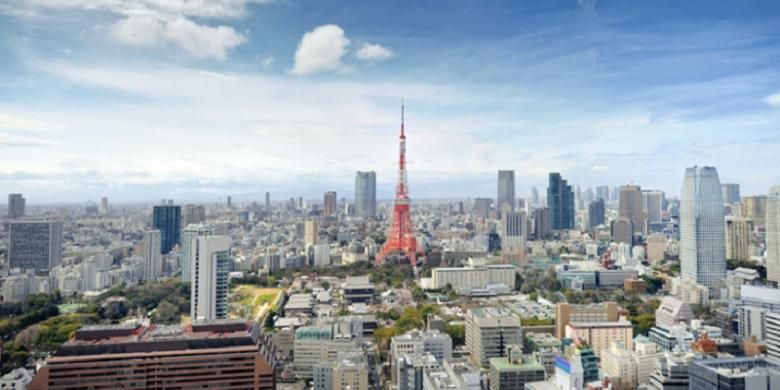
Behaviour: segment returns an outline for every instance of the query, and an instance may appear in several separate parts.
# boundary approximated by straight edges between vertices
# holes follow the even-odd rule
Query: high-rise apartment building
[[[266,192],[265,195],[265,203],[264,201],[265,206],[265,210],[266,212],[270,212],[271,208],[271,205],[270,192]]]
[[[191,224],[196,224],[204,222],[206,221],[205,207],[202,205],[189,204],[184,207],[183,214],[183,226],[187,226]]]
[[[83,327],[75,332],[75,337],[62,345],[48,360],[28,386],[27,390],[61,390],[79,388],[94,388],[117,389],[124,388],[149,389],[192,388],[194,383],[203,388],[224,389],[270,390],[275,388],[274,373],[265,355],[261,352],[260,325],[251,321],[239,320],[228,322],[196,324],[189,326],[100,325]]]
[[[181,280],[187,282],[191,281],[193,276],[193,259],[195,255],[195,247],[193,241],[196,238],[202,236],[211,236],[215,234],[215,230],[210,224],[202,223],[192,224],[186,226],[182,234],[181,268]]]
[[[723,183],[721,186],[722,192],[722,196],[724,203],[739,203],[741,199],[740,194],[740,188],[739,184],[729,183]]]
[[[506,212],[510,212],[515,210],[515,172],[512,170],[499,170],[498,173],[497,200],[496,207],[497,211],[500,215]]]
[[[100,208],[99,210],[101,215],[106,215],[108,212],[108,199],[107,197],[103,197],[101,199],[101,203]]]
[[[773,186],[769,191],[767,202],[767,211],[765,220],[766,226],[766,242],[767,252],[766,256],[767,280],[775,284],[776,286],[780,284],[780,186]]]
[[[715,287],[719,281],[726,277],[725,228],[723,210],[722,193],[717,171],[714,167],[703,167],[695,166],[686,169],[685,177],[681,193],[680,208],[680,250],[681,272],[684,277],[710,288]]]
[[[743,217],[726,217],[726,259],[731,260],[750,260],[750,246],[752,238],[753,225],[751,220]]]
[[[534,209],[534,215],[533,219],[534,225],[534,235],[537,240],[543,239],[551,234],[552,228],[552,213],[550,208],[546,207]]]
[[[159,230],[149,230],[144,233],[143,245],[144,269],[144,280],[155,280],[163,274],[163,266],[161,252],[161,234]]]
[[[153,207],[153,221],[152,225],[153,229],[160,230],[161,234],[161,247],[162,253],[168,254],[176,245],[180,244],[181,222],[181,206],[161,205]]]
[[[7,256],[10,268],[16,268],[24,270],[32,269],[37,273],[48,273],[51,268],[60,264],[62,260],[63,226],[63,221],[33,220],[13,220],[8,223],[8,249]]]
[[[11,219],[22,218],[25,214],[25,209],[26,201],[22,194],[18,193],[13,193],[8,195],[8,218]]]
[[[355,185],[355,215],[364,218],[372,218],[376,216],[376,173],[372,171],[363,172],[359,170],[356,174]]]
[[[466,314],[465,341],[467,350],[473,363],[478,366],[488,367],[490,358],[506,356],[507,348],[510,344],[522,344],[522,331],[519,317],[506,310],[493,307],[471,308]]]
[[[324,212],[324,216],[332,216],[336,215],[337,211],[337,193],[334,191],[329,191],[324,194],[324,200],[323,204],[324,204],[323,210]]]
[[[780,310],[775,312],[769,312],[765,314],[766,339],[765,339],[767,346],[767,356],[780,362]]]
[[[766,225],[766,218],[768,198],[766,195],[756,195],[754,196],[747,196],[742,199],[742,206],[741,210],[743,216],[752,220],[754,225],[754,228],[758,230],[764,230]]]
[[[209,321],[219,319],[225,319],[227,315],[229,282],[228,275],[231,269],[230,238],[225,236],[200,236],[192,239],[191,264],[193,276],[191,290],[191,317],[194,322]]]
[[[502,253],[507,261],[517,265],[525,260],[525,253],[527,234],[527,222],[526,213],[523,211],[516,212],[512,211],[504,211],[502,214]]]
[[[634,185],[625,185],[620,187],[619,192],[619,217],[630,219],[633,224],[635,234],[640,234],[644,235],[646,231],[646,227],[645,218],[642,205],[642,191],[640,186]]]
[[[589,203],[588,208],[588,225],[587,227],[588,231],[593,232],[597,226],[605,224],[605,202],[603,198],[599,198]]]
[[[304,237],[304,241],[305,245],[316,245],[319,240],[319,222],[316,220],[305,220]]]
[[[551,211],[552,229],[557,230],[573,229],[574,225],[575,216],[574,207],[574,195],[571,186],[567,184],[567,181],[563,179],[559,173],[549,173],[549,182],[547,192],[547,204]]]

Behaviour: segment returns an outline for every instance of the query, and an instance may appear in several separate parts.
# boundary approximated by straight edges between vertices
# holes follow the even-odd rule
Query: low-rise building
[[[507,349],[506,357],[495,357],[489,359],[488,381],[490,390],[519,389],[523,388],[526,383],[544,380],[546,377],[546,372],[544,366],[531,355],[525,357],[522,353],[522,349],[517,345],[510,345]]]
[[[633,349],[633,329],[632,324],[628,321],[622,319],[614,322],[573,322],[568,325],[566,335],[569,338],[578,339],[591,345],[596,353],[600,355],[601,351],[607,350],[612,342],[617,341],[621,342],[629,349]]]

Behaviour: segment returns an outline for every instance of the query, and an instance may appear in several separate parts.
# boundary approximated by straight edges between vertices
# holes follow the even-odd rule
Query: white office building
[[[193,277],[191,291],[191,317],[193,321],[207,321],[226,318],[228,305],[227,299],[229,284],[228,275],[230,271],[231,263],[230,249],[231,241],[229,237],[223,236],[202,236],[191,239],[190,256],[189,260],[192,268]]]
[[[143,254],[145,267],[144,272],[144,278],[147,280],[155,280],[163,275],[163,265],[161,251],[161,232],[158,230],[145,231],[143,242],[144,250]]]
[[[215,232],[214,227],[209,224],[202,223],[187,225],[181,234],[182,255],[181,258],[181,280],[186,282],[192,280],[193,276],[193,268],[191,263],[193,254],[194,238],[202,236],[212,236]]]

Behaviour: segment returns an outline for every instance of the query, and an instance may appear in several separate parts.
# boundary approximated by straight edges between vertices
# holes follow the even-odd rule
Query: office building
[[[507,347],[506,357],[494,357],[489,359],[488,384],[489,390],[504,390],[523,389],[526,383],[546,380],[546,374],[545,368],[533,355],[523,356],[522,350],[519,345],[511,345]]]
[[[390,350],[391,356],[394,360],[406,355],[420,355],[431,354],[434,358],[440,362],[446,359],[452,359],[452,340],[449,334],[440,332],[436,330],[421,331],[419,330],[413,330],[401,335],[393,336],[391,339]]]
[[[428,369],[423,372],[423,390],[482,390],[479,371],[476,369],[464,359],[459,358],[445,361],[439,369]]]
[[[549,182],[547,192],[547,205],[551,211],[551,218],[552,224],[551,228],[555,230],[561,230],[572,229],[574,226],[575,215],[574,206],[574,195],[571,188],[559,173],[549,173]]]
[[[610,222],[610,232],[613,242],[623,243],[633,247],[635,234],[635,226],[632,220],[624,217],[621,217]]]
[[[552,231],[552,213],[550,208],[546,207],[534,209],[534,235],[537,240],[541,240],[544,239],[550,235]]]
[[[488,367],[490,358],[506,356],[506,349],[509,345],[522,343],[522,332],[520,319],[508,310],[492,307],[470,308],[466,313],[465,339],[466,349],[470,354],[471,361],[477,366]]]
[[[342,286],[342,297],[345,302],[350,303],[367,303],[372,301],[377,288],[370,282],[370,277],[366,275],[364,276],[347,276],[346,281]]]
[[[634,389],[637,385],[637,363],[631,350],[626,347],[621,341],[613,341],[608,349],[601,351],[599,355],[604,375],[609,378],[610,383],[614,384],[619,388]]]
[[[206,218],[205,207],[201,205],[189,204],[184,206],[183,215],[183,226],[187,226],[191,224],[197,224],[205,222]]]
[[[605,224],[605,202],[603,198],[599,198],[589,203],[588,208],[588,222],[587,231],[593,232],[597,226]]]
[[[763,231],[766,226],[766,219],[768,199],[767,195],[756,195],[754,196],[747,196],[742,199],[742,216],[752,220],[756,229]]]
[[[265,207],[265,211],[268,213],[270,213],[271,209],[271,205],[270,192],[266,192],[265,195],[264,199],[265,199],[264,203]]]
[[[566,328],[566,338],[578,339],[592,346],[597,355],[603,351],[607,350],[612,342],[617,341],[621,343],[629,349],[633,349],[633,327],[631,323],[623,318],[617,321],[607,322],[570,322]]]
[[[741,339],[745,340],[754,335],[758,341],[762,341],[766,339],[767,323],[766,317],[768,313],[775,312],[780,312],[780,290],[770,287],[746,285],[741,285],[740,300],[737,305],[738,325],[738,332]]]
[[[562,340],[566,335],[566,326],[573,322],[585,323],[592,322],[613,322],[618,321],[618,305],[614,302],[606,302],[602,304],[580,305],[574,305],[566,303],[559,303],[556,305],[555,330],[555,337]]]
[[[680,250],[681,272],[684,277],[710,288],[716,287],[718,281],[725,279],[726,275],[725,232],[722,195],[717,170],[713,167],[701,167],[695,166],[686,169],[684,182],[681,193],[680,208]]]
[[[319,222],[316,220],[307,220],[305,222],[304,241],[305,245],[316,245],[319,240]]]
[[[32,270],[40,274],[47,274],[51,268],[57,266],[62,262],[63,226],[63,221],[35,220],[13,220],[8,222],[8,244],[7,257],[10,269]]]
[[[336,215],[337,211],[337,193],[334,191],[329,191],[324,194],[323,207],[324,216],[329,217],[327,216],[332,216]]]
[[[166,254],[170,252],[175,246],[180,244],[181,224],[181,206],[161,205],[153,207],[153,219],[152,228],[161,232],[161,247],[162,253]]]
[[[14,219],[23,217],[25,215],[25,211],[26,201],[22,194],[17,193],[13,193],[8,195],[8,206],[7,215],[9,219]]]
[[[765,340],[767,347],[767,356],[780,362],[780,311],[766,313],[765,320],[765,328],[766,336]]]
[[[514,288],[516,276],[516,271],[514,265],[504,264],[491,265],[471,267],[437,267],[432,269],[431,276],[431,288],[436,289],[442,289],[449,285],[455,292],[467,294],[472,290],[487,289],[491,286],[495,286],[499,285],[504,286],[510,291]]]
[[[780,365],[762,357],[734,357],[730,358],[705,359],[692,362],[689,367],[689,385],[691,390],[768,390],[780,388]]]
[[[690,321],[694,318],[693,312],[688,304],[675,297],[667,296],[662,298],[661,303],[655,313],[656,317],[656,325],[670,327],[676,325],[690,325]]]
[[[767,250],[766,257],[767,280],[776,286],[780,285],[780,186],[773,186],[769,191],[769,195],[767,199],[767,211],[765,220],[766,228],[766,246]]]
[[[228,276],[231,270],[232,260],[230,252],[231,241],[229,237],[223,236],[198,236],[191,240],[190,264],[192,269],[191,306],[191,317],[193,322],[208,321],[227,318],[229,281]]]
[[[689,368],[695,358],[695,356],[686,352],[667,352],[659,359],[657,368],[650,376],[648,386],[648,390],[689,390]]]
[[[753,232],[753,225],[751,220],[741,217],[726,217],[726,229],[726,259],[744,261],[749,260],[751,256],[750,249]]]
[[[646,240],[646,256],[648,261],[652,264],[661,261],[665,259],[666,247],[668,242],[667,237],[663,234],[657,233],[649,234]]]
[[[506,212],[511,212],[515,210],[515,172],[512,170],[499,170],[498,175],[497,198],[496,209],[499,216]]]
[[[489,219],[493,201],[489,198],[475,198],[474,203],[473,214],[475,218],[480,219],[484,221]]]
[[[734,203],[739,203],[741,199],[740,194],[740,188],[739,184],[729,183],[724,183],[721,185],[722,193],[722,198],[725,203],[733,204]]]
[[[502,257],[506,263],[517,265],[521,265],[525,263],[526,257],[527,221],[525,211],[509,211],[508,209],[502,213],[502,235],[501,239],[502,249]]]
[[[640,186],[634,185],[625,185],[620,187],[619,192],[619,217],[627,219],[633,223],[634,233],[637,235],[644,235],[646,232],[646,224],[642,204],[642,191]]]
[[[642,208],[648,227],[652,226],[656,226],[662,223],[663,216],[662,215],[665,198],[664,192],[659,190],[642,190]]]
[[[313,367],[313,390],[337,390],[341,389],[360,390],[369,390],[369,385],[368,376],[369,368],[367,362],[366,355],[362,351],[358,352],[339,352],[335,361],[323,361]]]
[[[182,236],[181,267],[181,280],[187,282],[191,281],[193,277],[193,272],[192,259],[196,256],[195,251],[195,245],[192,240],[197,237],[214,235],[214,229],[210,224],[200,223],[196,224],[187,225],[181,235]]]
[[[601,186],[597,186],[595,189],[596,194],[596,198],[604,199],[607,203],[610,199],[610,190],[609,186],[603,185]]]
[[[293,372],[297,377],[305,379],[313,379],[315,367],[323,362],[336,361],[340,352],[345,353],[361,351],[362,335],[362,324],[359,320],[349,317],[338,317],[329,322],[313,326],[302,326],[295,330]]]
[[[355,216],[363,218],[372,218],[376,216],[376,173],[372,171],[363,172],[359,171],[356,173],[355,192]]]
[[[155,280],[163,275],[163,265],[161,251],[161,235],[159,230],[151,230],[144,233],[143,246],[143,253],[145,269],[144,272],[144,278],[147,280]]]
[[[79,388],[104,388],[108,389],[129,388],[144,389],[191,388],[194,382],[200,387],[227,389],[275,389],[273,370],[261,349],[259,324],[244,320],[235,321],[195,324],[186,327],[157,325],[145,326],[136,324],[86,326],[76,331],[75,338],[64,343],[39,371],[27,388],[29,390],[61,390]]]
[[[412,355],[408,354],[396,359],[392,363],[392,389],[403,390],[423,390],[424,382],[425,373],[433,370],[437,370],[441,368],[441,363],[432,354]]]

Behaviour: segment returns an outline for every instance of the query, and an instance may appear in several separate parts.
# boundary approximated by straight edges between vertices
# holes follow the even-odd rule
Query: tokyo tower
[[[416,266],[417,242],[413,232],[413,228],[410,216],[410,201],[408,191],[406,167],[406,138],[404,130],[404,106],[402,103],[401,110],[401,125],[399,141],[399,159],[398,182],[396,188],[396,192],[393,209],[392,222],[387,238],[382,249],[376,258],[376,262],[380,263],[390,254],[394,252],[401,252],[408,258],[412,266]]]

